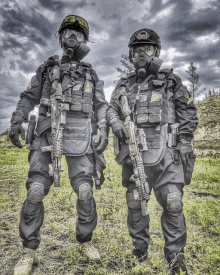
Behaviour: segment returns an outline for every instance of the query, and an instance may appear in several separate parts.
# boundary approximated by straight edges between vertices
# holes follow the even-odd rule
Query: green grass
[[[62,159],[62,166],[64,171],[61,175],[61,188],[52,187],[49,193],[44,199],[45,214],[44,223],[41,229],[42,240],[38,253],[41,259],[41,264],[33,267],[33,275],[72,274],[84,275],[119,274],[149,274],[162,275],[168,274],[168,266],[164,258],[163,250],[164,242],[160,221],[162,210],[152,193],[149,203],[151,243],[149,247],[149,257],[147,262],[140,264],[131,256],[132,241],[128,233],[126,222],[127,216],[127,209],[125,195],[125,189],[121,185],[121,167],[114,162],[112,143],[110,138],[110,144],[105,152],[105,156],[108,164],[105,173],[106,180],[101,190],[93,190],[97,205],[98,217],[98,224],[94,232],[93,239],[94,245],[99,249],[102,259],[101,263],[91,263],[82,255],[80,244],[76,241],[75,234],[76,212],[76,196],[69,183],[67,167],[64,159]],[[197,158],[191,185],[185,187],[183,201],[188,235],[185,253],[186,263],[190,274],[196,275],[207,274],[219,275],[220,257],[220,244],[219,240],[220,228],[220,210],[219,206],[220,190],[220,158]],[[0,266],[1,274],[9,275],[13,273],[13,268],[19,257],[19,250],[21,246],[18,229],[20,208],[26,196],[25,183],[27,179],[28,165],[27,159],[28,151],[26,147],[19,149],[12,146],[5,135],[0,135],[0,142],[0,214]],[[110,175],[111,181],[107,179]]]

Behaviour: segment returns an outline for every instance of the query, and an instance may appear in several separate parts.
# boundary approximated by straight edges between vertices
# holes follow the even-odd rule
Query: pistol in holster
[[[30,118],[29,122],[26,136],[26,140],[25,142],[30,145],[32,143],[34,136],[35,129],[36,125],[36,117],[35,115],[31,115]]]
[[[178,131],[179,123],[175,123],[175,124],[170,125],[171,133],[168,133],[168,147],[172,148],[177,146],[178,140],[177,141],[178,137]]]

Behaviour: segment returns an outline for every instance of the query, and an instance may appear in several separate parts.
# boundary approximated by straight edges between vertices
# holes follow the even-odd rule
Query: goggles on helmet
[[[142,50],[146,55],[151,56],[155,53],[156,46],[155,48],[155,46],[151,44],[146,44],[148,45],[139,46],[134,48],[133,51],[133,57],[137,57],[140,53]]]
[[[76,39],[80,42],[85,42],[85,37],[83,33],[72,29],[68,29],[68,28],[64,30],[63,35],[64,38],[67,38],[73,34],[74,36],[75,34]]]
[[[86,20],[79,16],[74,15],[70,15],[68,16],[64,19],[63,23],[73,23],[77,21],[78,21],[79,24],[88,30],[89,28],[88,24]]]

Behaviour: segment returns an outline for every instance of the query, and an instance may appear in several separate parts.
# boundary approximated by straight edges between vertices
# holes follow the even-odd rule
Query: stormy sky
[[[109,100],[113,87],[113,81],[117,79],[119,74],[116,69],[120,64],[120,55],[128,53],[128,42],[131,35],[137,30],[145,27],[155,30],[161,38],[162,48],[160,57],[164,60],[162,68],[173,68],[175,73],[179,75],[186,85],[188,76],[185,71],[192,60],[197,67],[197,71],[201,85],[200,89],[203,94],[210,89],[214,89],[219,92],[220,84],[220,15],[220,0],[68,0],[59,1],[51,0],[1,0],[0,11],[1,38],[0,55],[0,133],[10,127],[10,115],[15,109],[20,93],[26,89],[38,66],[44,62],[48,57],[56,54],[63,55],[55,35],[64,17],[70,14],[80,15],[88,21],[90,28],[90,41],[88,45],[91,50],[85,61],[90,62],[97,73],[100,79],[104,80],[105,96]]]

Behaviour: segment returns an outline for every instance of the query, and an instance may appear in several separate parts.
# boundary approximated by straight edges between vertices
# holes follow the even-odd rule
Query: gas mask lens
[[[146,46],[142,46],[136,47],[133,51],[133,57],[135,57],[135,58],[139,55],[142,50],[146,55],[151,56],[154,54],[155,50],[156,47],[153,45],[144,45]]]
[[[76,37],[77,41],[81,42],[85,42],[85,38],[84,34],[78,31],[71,29],[65,29],[63,35],[64,38],[67,38],[71,36],[72,35],[74,35]]]

